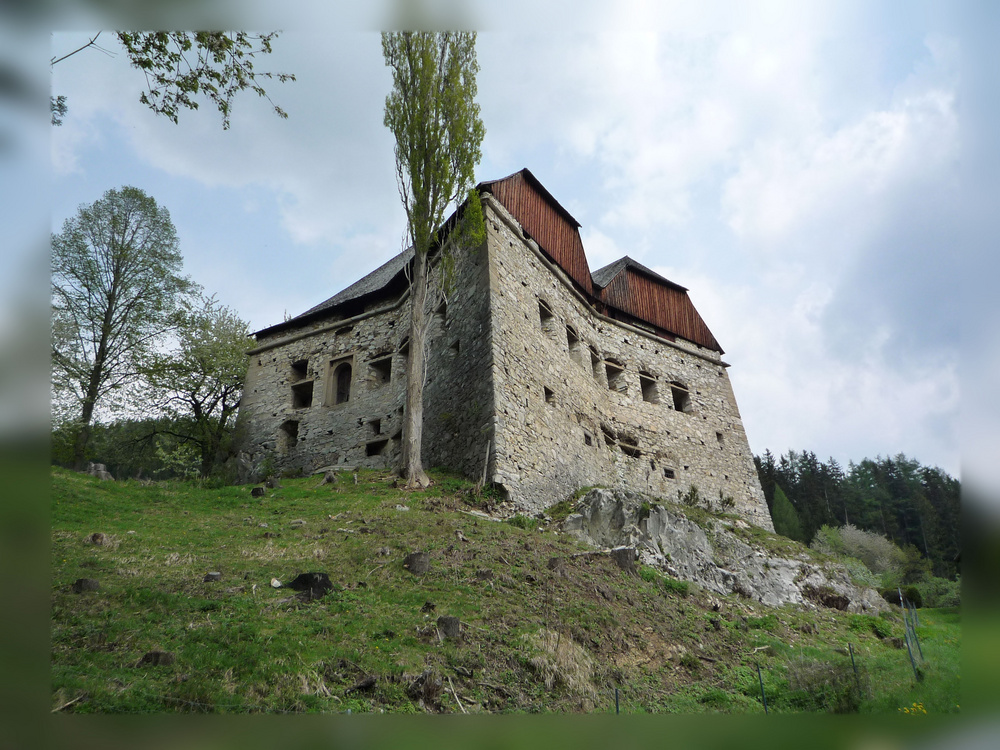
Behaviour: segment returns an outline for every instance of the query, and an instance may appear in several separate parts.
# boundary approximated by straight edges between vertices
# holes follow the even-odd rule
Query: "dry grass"
[[[547,690],[551,691],[558,687],[562,687],[573,695],[594,701],[597,697],[597,691],[593,683],[594,669],[594,661],[585,649],[573,641],[570,635],[542,628],[536,632],[525,636],[525,641],[535,653],[529,659],[529,663],[541,678]]]

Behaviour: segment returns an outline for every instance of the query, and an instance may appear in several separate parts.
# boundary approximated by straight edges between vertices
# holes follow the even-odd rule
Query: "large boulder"
[[[854,612],[876,612],[886,609],[887,605],[874,589],[855,585],[844,566],[831,562],[820,562],[803,547],[796,549],[783,541],[776,545],[787,549],[782,555],[755,541],[767,539],[767,534],[750,534],[746,521],[709,516],[699,524],[686,517],[679,506],[654,500],[629,492],[596,489],[589,492],[563,524],[563,530],[597,548],[637,547],[642,564],[661,569],[676,578],[693,582],[711,591],[722,594],[735,593],[769,606],[792,604],[829,607]]]

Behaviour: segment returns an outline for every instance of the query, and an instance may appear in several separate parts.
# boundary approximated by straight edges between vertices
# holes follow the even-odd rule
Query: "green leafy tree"
[[[239,93],[247,90],[268,99],[278,117],[287,118],[286,112],[272,102],[263,85],[267,81],[287,82],[296,80],[294,74],[256,71],[254,65],[256,57],[272,53],[272,43],[279,33],[250,34],[246,32],[194,31],[116,32],[115,36],[123,48],[132,66],[145,73],[146,85],[139,99],[156,114],[165,116],[176,124],[181,109],[199,109],[198,98],[203,96],[213,103],[221,114],[224,129],[229,129],[232,100]],[[67,113],[67,101],[65,95],[53,95],[51,99],[52,125],[60,125]],[[98,32],[88,43],[75,50],[50,60],[52,67],[87,48],[103,49],[96,43],[102,32]]]
[[[167,210],[138,188],[127,187],[108,191],[92,205],[80,207],[76,216],[66,221],[60,233],[51,237],[52,369],[53,406],[57,421],[72,421],[75,434],[73,454],[74,464],[82,468],[96,407],[101,404],[110,411],[127,406],[133,410],[146,411],[145,402],[125,399],[149,357],[182,320],[182,301],[196,286],[180,273],[182,262],[175,230]]]
[[[476,34],[460,32],[399,32],[382,34],[384,60],[392,72],[393,86],[386,99],[384,123],[394,135],[398,187],[407,217],[409,238],[414,252],[410,289],[411,305],[410,354],[408,358],[402,470],[409,488],[429,484],[421,459],[429,278],[428,255],[443,239],[439,234],[448,207],[468,196],[462,222],[447,237],[447,245],[481,244],[484,234],[478,195],[474,190],[474,170],[481,157],[481,145],[485,132],[475,100],[478,67],[475,48]]]
[[[246,352],[253,346],[248,324],[212,297],[203,297],[184,314],[177,333],[178,351],[152,355],[147,361],[142,373],[150,386],[150,400],[170,421],[163,431],[178,437],[183,445],[195,447],[200,459],[200,473],[207,477],[215,464],[223,459],[228,448],[247,370]]]
[[[780,486],[775,485],[772,513],[772,519],[776,533],[798,541],[803,541],[801,527],[797,513]]]

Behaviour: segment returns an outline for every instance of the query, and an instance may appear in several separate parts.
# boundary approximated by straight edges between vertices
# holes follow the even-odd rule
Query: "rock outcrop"
[[[593,489],[579,502],[576,512],[563,521],[563,530],[594,546],[602,548],[628,546],[637,548],[643,564],[663,570],[674,577],[692,582],[719,594],[735,593],[769,606],[789,604],[831,607],[852,612],[876,613],[889,607],[874,589],[855,585],[843,565],[822,561],[805,549],[783,541],[761,530],[753,530],[746,522],[734,517],[705,515],[699,524],[690,520],[679,506],[650,499],[636,493]],[[774,539],[775,544],[765,544],[768,538]]]

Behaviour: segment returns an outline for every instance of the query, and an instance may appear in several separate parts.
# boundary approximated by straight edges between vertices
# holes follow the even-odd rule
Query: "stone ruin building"
[[[424,402],[423,465],[448,468],[477,479],[484,477],[507,499],[529,513],[542,510],[585,486],[621,488],[673,499],[695,487],[702,498],[761,527],[773,529],[719,344],[687,296],[687,290],[627,257],[591,273],[575,220],[526,168],[506,178],[478,185],[486,228],[485,244],[453,253],[454,282],[447,297],[434,304],[428,338],[428,362]],[[294,318],[256,332],[239,417],[244,452],[256,461],[270,455],[278,469],[310,472],[349,467],[396,467],[400,461],[409,322],[408,268],[413,250],[403,252],[343,291]],[[442,271],[431,259],[432,280]]]

